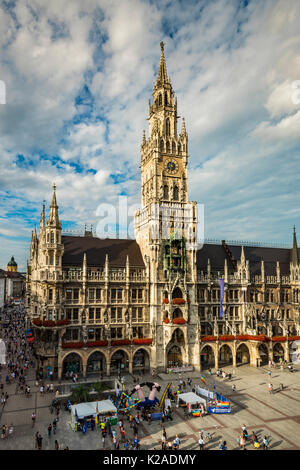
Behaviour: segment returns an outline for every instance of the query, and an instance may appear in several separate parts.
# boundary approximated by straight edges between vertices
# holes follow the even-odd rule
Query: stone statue
[[[86,325],[83,325],[82,330],[82,332],[83,342],[86,343],[88,339],[88,337]]]

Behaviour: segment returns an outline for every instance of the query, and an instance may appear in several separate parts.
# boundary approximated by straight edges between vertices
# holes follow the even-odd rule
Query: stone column
[[[87,372],[87,363],[83,363],[83,370],[82,368],[83,373],[83,377],[86,378]]]
[[[219,343],[218,340],[215,344],[215,348],[212,349],[214,349],[215,359],[215,370],[218,370],[219,366],[218,365],[219,347]]]
[[[234,341],[233,344],[233,367],[235,370],[236,366],[236,353],[237,349],[236,345],[236,341]]]
[[[290,342],[286,341],[283,346],[284,346],[284,361],[285,359],[288,363],[290,360],[289,347],[289,343]]]
[[[133,370],[133,361],[131,360],[129,360],[129,374],[132,374]]]
[[[107,372],[106,374],[109,378],[110,374],[110,361],[107,361]]]
[[[62,376],[63,368],[62,365],[58,366],[57,370],[58,369],[57,373],[58,379],[59,380],[63,379],[62,378]]]

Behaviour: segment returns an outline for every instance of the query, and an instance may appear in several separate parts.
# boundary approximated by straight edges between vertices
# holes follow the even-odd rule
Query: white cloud
[[[41,206],[42,199],[50,200],[52,181],[56,182],[62,218],[69,221],[97,223],[95,211],[100,202],[115,202],[121,190],[128,192],[131,202],[138,202],[140,197],[138,165],[142,129],[147,127],[148,102],[159,61],[159,42],[164,39],[168,71],[178,98],[179,114],[186,117],[187,130],[189,134],[191,199],[206,203],[206,224],[209,235],[219,237],[287,238],[293,223],[300,223],[298,206],[299,194],[299,172],[297,168],[299,149],[299,107],[292,104],[289,85],[300,78],[299,29],[300,5],[292,0],[253,1],[244,9],[234,0],[221,0],[213,2],[190,2],[189,8],[183,8],[178,1],[168,2],[89,0],[83,3],[77,0],[53,1],[34,0],[16,3],[12,8],[19,24],[18,28],[8,12],[0,8],[0,78],[7,83],[8,104],[0,108],[0,190],[12,197],[0,206],[0,215],[4,218],[23,205],[33,209]],[[90,108],[75,105],[75,99],[85,83],[95,98],[89,116],[78,120],[78,113]],[[22,217],[10,215],[11,225],[3,224],[3,235],[19,230]],[[15,164],[16,154],[22,154],[34,164]],[[40,158],[41,153],[61,157],[57,164]],[[118,184],[112,184],[111,173],[126,180]],[[31,220],[24,217],[24,231],[30,230]],[[96,174],[86,173],[89,168],[96,170]],[[80,174],[74,163],[84,169]]]

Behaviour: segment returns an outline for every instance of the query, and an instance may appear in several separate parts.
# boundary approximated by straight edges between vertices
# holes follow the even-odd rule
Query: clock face
[[[178,170],[178,163],[174,160],[167,160],[165,164],[165,168],[168,173],[173,174],[177,172]]]

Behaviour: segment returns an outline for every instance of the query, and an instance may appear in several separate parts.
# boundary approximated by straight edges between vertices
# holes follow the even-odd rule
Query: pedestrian
[[[263,450],[268,450],[269,448],[269,442],[267,436],[264,436],[263,441]]]
[[[55,440],[55,450],[59,450],[59,445],[57,440]]]
[[[52,437],[51,436],[52,427],[51,422],[48,427],[48,437]]]
[[[202,435],[200,435],[198,441],[199,446],[199,450],[204,450],[204,447],[205,443],[203,439]]]
[[[221,439],[220,441],[219,450],[227,450],[227,445],[226,441],[223,441],[223,443]]]
[[[53,434],[56,434],[56,428],[57,426],[56,419],[54,419],[52,425],[53,430]]]
[[[272,383],[269,383],[268,388],[269,394],[273,394],[273,387]]]
[[[37,431],[35,435],[35,448],[38,449],[38,442],[39,432]]]
[[[39,434],[37,440],[38,446],[38,450],[42,450],[42,442],[43,438],[42,438],[41,434]]]
[[[246,441],[244,435],[244,433],[241,433],[241,435],[239,439],[240,448],[241,450],[245,450]]]

